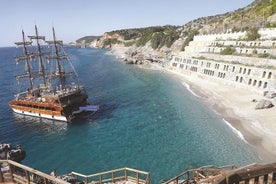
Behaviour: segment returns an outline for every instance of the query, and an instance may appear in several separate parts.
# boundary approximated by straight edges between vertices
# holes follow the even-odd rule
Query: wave
[[[248,143],[241,132],[234,127],[227,121],[223,118],[223,121],[231,128],[234,133],[246,143],[248,144]]]
[[[187,88],[187,89],[191,94],[199,98],[201,98],[201,96],[197,95],[192,89],[191,91],[190,85],[184,82],[181,83]]]

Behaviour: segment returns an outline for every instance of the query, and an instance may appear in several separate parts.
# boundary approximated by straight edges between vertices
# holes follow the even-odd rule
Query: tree
[[[256,27],[252,27],[254,28],[251,28],[247,31],[246,36],[246,41],[252,41],[256,40],[260,38],[260,33],[259,35],[258,30]]]

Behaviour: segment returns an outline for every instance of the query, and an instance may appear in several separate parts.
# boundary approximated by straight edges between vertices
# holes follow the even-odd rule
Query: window
[[[259,81],[258,87],[261,87],[262,83],[262,81]]]
[[[268,79],[270,79],[272,75],[272,72],[269,72],[268,77]]]
[[[263,87],[266,88],[267,88],[267,82],[265,82]]]
[[[251,71],[251,69],[248,69],[248,75],[250,75]]]
[[[252,81],[252,79],[249,79],[248,84],[249,85],[251,85]]]
[[[240,78],[240,83],[242,83],[243,79],[243,77]]]
[[[266,75],[266,71],[264,71],[262,77],[263,79]]]
[[[254,87],[256,85],[257,81],[258,80],[254,80],[253,85]]]

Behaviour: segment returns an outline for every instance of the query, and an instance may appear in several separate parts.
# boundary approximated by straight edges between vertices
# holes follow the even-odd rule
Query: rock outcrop
[[[262,101],[258,101],[260,102],[256,105],[255,110],[266,109],[274,107],[273,103],[271,101],[267,100],[260,100]]]

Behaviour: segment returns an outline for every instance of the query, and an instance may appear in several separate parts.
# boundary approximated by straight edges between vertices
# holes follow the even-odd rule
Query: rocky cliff
[[[144,50],[152,52],[169,54],[172,52],[176,52],[183,51],[184,49],[189,43],[193,39],[194,35],[201,34],[209,34],[230,32],[245,31],[253,27],[257,28],[266,27],[276,27],[276,0],[255,0],[254,2],[243,8],[223,14],[214,16],[203,17],[193,20],[182,26],[161,26],[144,28],[130,29],[118,30],[104,33],[104,35],[100,37],[96,37],[93,39],[88,39],[85,37],[76,42],[79,43],[85,44],[91,47],[101,48],[128,47],[132,50],[137,50],[138,52]]]

